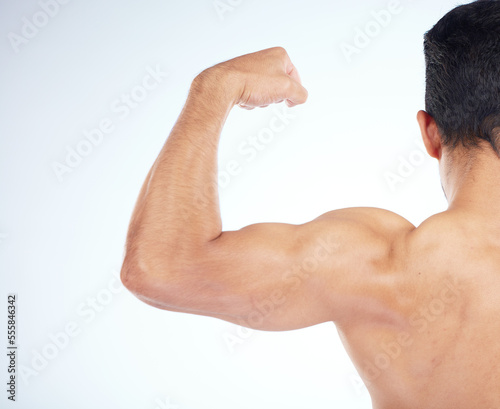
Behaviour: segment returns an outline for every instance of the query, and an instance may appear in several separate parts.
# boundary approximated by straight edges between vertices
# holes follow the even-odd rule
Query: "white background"
[[[128,223],[140,186],[175,122],[194,76],[205,68],[233,57],[277,45],[286,47],[310,94],[307,104],[289,111],[295,118],[251,160],[237,149],[250,138],[258,136],[276,115],[273,108],[249,112],[234,108],[222,135],[219,164],[222,170],[231,161],[239,162],[241,173],[220,189],[224,230],[233,230],[257,222],[304,223],[329,210],[355,206],[381,207],[397,212],[417,225],[430,215],[446,209],[436,163],[423,155],[415,113],[424,106],[423,34],[457,3],[450,0],[402,1],[387,26],[371,32],[371,38],[349,61],[341,47],[353,43],[358,29],[374,28],[374,12],[387,11],[389,1],[292,0],[234,0],[226,12],[218,11],[211,0],[172,1],[168,0],[72,0],[45,18],[39,1],[0,1],[1,53],[0,100],[0,284],[1,290],[0,345],[6,345],[7,293],[18,294],[18,368],[17,403],[7,402],[7,392],[1,392],[0,407],[37,408],[66,408],[177,409],[371,408],[370,399],[340,343],[333,323],[297,331],[280,333],[256,332],[229,349],[227,335],[238,336],[238,326],[214,319],[160,311],[139,302],[123,288],[114,275],[120,268]],[[67,147],[74,149],[106,117],[115,127],[78,165],[58,177],[54,170],[55,162],[66,166]],[[150,68],[169,73],[145,96],[138,89]],[[123,95],[133,92],[144,100],[122,117],[115,110]],[[13,46],[15,35],[22,35],[26,21],[40,24],[23,43]],[[1,390],[6,390],[7,368],[6,352],[0,355]],[[388,174],[400,176],[395,186],[387,181]]]

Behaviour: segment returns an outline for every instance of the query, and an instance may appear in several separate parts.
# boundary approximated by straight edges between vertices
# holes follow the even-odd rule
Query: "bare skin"
[[[204,71],[194,80],[184,109],[143,185],[131,220],[121,278],[126,287],[142,301],[162,309],[214,317],[255,329],[274,331],[298,329],[326,322],[334,322],[349,354],[366,384],[376,409],[491,409],[500,407],[500,327],[496,325],[500,310],[500,160],[489,146],[483,145],[473,151],[444,147],[434,119],[422,111],[417,114],[427,152],[439,161],[443,187],[449,202],[449,210],[430,218],[417,228],[399,215],[380,209],[357,208],[331,211],[304,225],[258,224],[235,231],[222,231],[217,188],[217,153],[220,134],[230,110],[236,105],[250,109],[285,101],[289,107],[307,102],[307,93],[284,48],[273,48],[225,62]]]

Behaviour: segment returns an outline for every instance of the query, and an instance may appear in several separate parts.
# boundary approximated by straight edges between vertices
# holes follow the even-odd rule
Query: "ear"
[[[419,111],[417,115],[417,120],[419,124],[424,144],[429,155],[435,159],[440,160],[442,155],[442,144],[441,135],[435,120],[431,115],[424,111]]]

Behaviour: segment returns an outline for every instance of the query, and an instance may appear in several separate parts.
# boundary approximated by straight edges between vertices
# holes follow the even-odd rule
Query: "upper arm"
[[[300,225],[274,224],[255,224],[236,231],[226,232],[189,256],[181,256],[176,260],[159,258],[147,264],[155,267],[127,280],[129,288],[143,301],[160,308],[216,317],[248,327],[266,330],[285,330],[301,328],[329,321],[351,320],[368,311],[376,317],[389,303],[391,265],[395,248],[402,243],[407,232],[412,230],[412,225],[393,213],[375,209],[346,209],[328,213],[308,223]]]

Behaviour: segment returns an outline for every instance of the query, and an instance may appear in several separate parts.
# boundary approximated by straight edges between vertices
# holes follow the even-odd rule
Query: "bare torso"
[[[337,326],[345,346],[369,389],[375,409],[413,409],[422,408],[487,409],[500,408],[500,326],[498,322],[500,309],[500,230],[487,220],[446,211],[429,219],[418,228],[410,232],[395,251],[393,271],[387,272],[395,278],[397,296],[388,307],[389,320],[365,319],[354,324],[343,323]]]
[[[269,331],[294,330],[326,322],[335,322],[345,346],[370,392],[375,409],[500,409],[500,328],[496,320],[500,314],[500,191],[499,184],[500,164],[497,153],[487,145],[470,152],[465,146],[449,151],[442,145],[437,124],[430,115],[421,111],[417,116],[429,155],[439,160],[443,187],[451,210],[432,217],[417,228],[399,216],[383,210],[363,208],[336,210],[305,224],[259,223],[234,231],[222,231],[217,184],[217,161],[218,143],[224,122],[234,104],[248,108],[263,107],[286,100],[289,107],[304,103],[308,97],[297,72],[284,49],[278,47],[236,58],[203,71],[193,82],[185,107],[143,185],[131,221],[121,276],[126,287],[144,302],[165,310],[211,316],[254,329]]]

